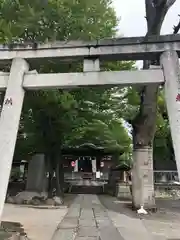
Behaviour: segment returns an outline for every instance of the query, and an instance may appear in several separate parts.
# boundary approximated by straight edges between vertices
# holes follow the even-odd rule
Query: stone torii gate
[[[6,90],[0,121],[0,220],[2,215],[11,168],[18,129],[19,123],[25,92],[27,90],[51,89],[60,88],[62,89],[69,88],[91,86],[110,85],[108,86],[121,85],[125,86],[135,84],[160,84],[165,83],[165,92],[173,143],[178,171],[180,177],[180,148],[178,148],[180,141],[180,79],[179,62],[178,58],[180,54],[180,35],[168,35],[166,36],[153,36],[146,40],[142,37],[113,39],[88,42],[59,42],[48,44],[39,44],[34,49],[34,45],[20,45],[9,48],[8,46],[0,46],[0,65],[8,63],[12,61],[10,73],[0,73],[0,90]],[[38,74],[37,72],[29,72],[29,67],[34,61],[39,62],[42,60],[58,59],[60,61],[83,61],[83,72],[73,73]],[[132,71],[116,71],[104,72],[100,71],[100,61],[103,60],[155,60],[159,56],[162,68],[156,69]]]

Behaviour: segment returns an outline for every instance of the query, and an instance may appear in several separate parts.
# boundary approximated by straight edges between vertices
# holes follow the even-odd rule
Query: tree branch
[[[168,9],[174,4],[176,0],[153,0],[154,7],[166,7]]]
[[[167,1],[166,4],[167,9],[168,9],[177,1],[175,0],[165,0]]]
[[[176,1],[177,0],[145,0],[146,10],[146,16],[148,28],[148,32],[146,36],[149,35],[155,35],[160,34],[160,30],[165,17],[169,9]]]
[[[157,95],[159,87],[157,84],[153,85],[142,86],[139,92],[139,96],[141,100],[140,104],[139,111],[134,119],[133,118],[132,124],[134,133],[133,140],[135,145],[151,145],[153,140],[156,125],[155,124],[156,115],[157,111]],[[145,37],[146,39],[151,35],[160,35],[160,31],[165,17],[170,7],[174,4],[176,0],[145,0],[146,8],[147,29],[148,29],[147,33]],[[151,66],[149,64],[156,65],[158,63],[145,60],[143,63],[143,69],[147,69]]]
[[[164,6],[166,4],[166,0],[153,0],[154,7],[156,7],[156,8],[160,6]]]
[[[174,32],[173,30],[173,34],[177,34],[179,32],[180,28],[180,19],[179,22],[176,26],[173,27]],[[179,16],[180,18],[180,15],[178,15]]]

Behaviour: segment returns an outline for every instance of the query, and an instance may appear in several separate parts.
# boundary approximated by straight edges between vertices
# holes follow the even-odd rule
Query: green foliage
[[[81,144],[85,142],[93,143],[98,146],[102,146],[107,149],[117,151],[117,152],[126,151],[128,152],[130,147],[131,141],[126,129],[124,127],[121,120],[112,120],[107,123],[96,118],[97,119],[92,119],[92,121],[86,125],[81,128],[81,132],[78,135],[76,140],[75,138],[75,142],[77,142],[78,140],[79,144]]]
[[[154,158],[159,161],[162,161],[162,165],[164,161],[165,160],[174,160],[174,153],[172,143],[171,135],[168,117],[167,115],[167,111],[165,103],[164,94],[164,90],[161,89],[158,98],[158,110],[157,115],[156,132],[154,140]]]
[[[93,0],[89,1],[83,0],[51,0],[47,1],[47,4],[43,4],[41,0],[34,0],[30,1],[26,0],[18,0],[14,1],[9,0],[0,2],[0,13],[1,17],[0,28],[1,29],[0,38],[2,42],[17,41],[26,41],[33,40],[45,42],[46,41],[77,39],[86,40],[98,38],[111,37],[116,33],[115,29],[117,25],[117,19],[114,10],[110,5],[111,1],[107,0],[99,1]]]
[[[172,143],[171,135],[168,117],[167,115],[167,111],[164,96],[164,89],[160,88],[159,90],[158,99],[157,119],[156,122],[156,132],[155,134],[153,148],[154,146],[154,159],[157,161],[171,160],[174,159],[174,153]],[[128,88],[126,93],[124,102],[125,102],[123,110],[124,116],[124,118],[129,122],[134,119],[134,118],[138,112],[140,101],[139,97],[135,88]]]
[[[117,150],[123,149],[125,153],[121,158],[127,159],[127,153],[131,153],[131,141],[120,119],[131,122],[138,112],[140,101],[136,88],[128,87],[123,89],[116,87],[113,88],[102,87],[98,88],[79,89],[68,91],[62,91],[58,90],[50,91],[27,92],[19,132],[15,155],[16,157],[23,157],[38,151],[53,150],[65,145],[87,142],[92,142],[98,145]],[[0,43],[9,43],[30,42],[34,41],[43,42],[59,40],[89,40],[111,37],[115,36],[118,20],[111,5],[111,0],[49,0],[1,0],[0,5]],[[158,98],[158,106],[157,129],[154,141],[154,153],[156,157],[160,156],[164,158],[172,157],[173,153],[168,120],[162,90]],[[40,72],[59,72],[82,71],[82,64],[78,63],[61,63],[61,66],[55,62],[49,62],[40,66],[33,66]],[[107,71],[135,69],[133,61],[127,62],[118,62],[102,63],[101,68]]]
[[[126,153],[131,152],[130,144],[131,140],[120,119],[129,111],[126,106],[124,89],[103,87],[95,88],[68,90],[62,90],[30,92],[26,94],[19,132],[15,155],[17,158],[28,154],[35,152],[40,152],[57,151],[64,145],[81,143],[89,141],[115,151],[123,150]],[[110,0],[51,0],[47,1],[37,0],[5,0],[0,2],[0,43],[16,43],[23,42],[24,44],[34,41],[43,42],[61,40],[89,40],[115,37],[118,20],[112,7]],[[78,63],[66,63],[48,62],[49,63],[33,66],[40,72],[59,72],[82,71],[82,64]],[[116,70],[125,70],[134,68],[134,62],[102,63],[101,68],[107,71]]]

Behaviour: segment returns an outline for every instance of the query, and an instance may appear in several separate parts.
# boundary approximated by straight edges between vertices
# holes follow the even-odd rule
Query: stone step
[[[103,187],[101,186],[72,186],[71,189],[71,193],[76,194],[103,194]]]

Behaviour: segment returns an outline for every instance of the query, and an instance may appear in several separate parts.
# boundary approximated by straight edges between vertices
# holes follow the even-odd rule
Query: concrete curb
[[[27,208],[42,209],[51,209],[49,210],[56,209],[66,209],[69,207],[67,206],[52,206],[42,205],[38,206],[32,205],[19,205],[17,206]]]

